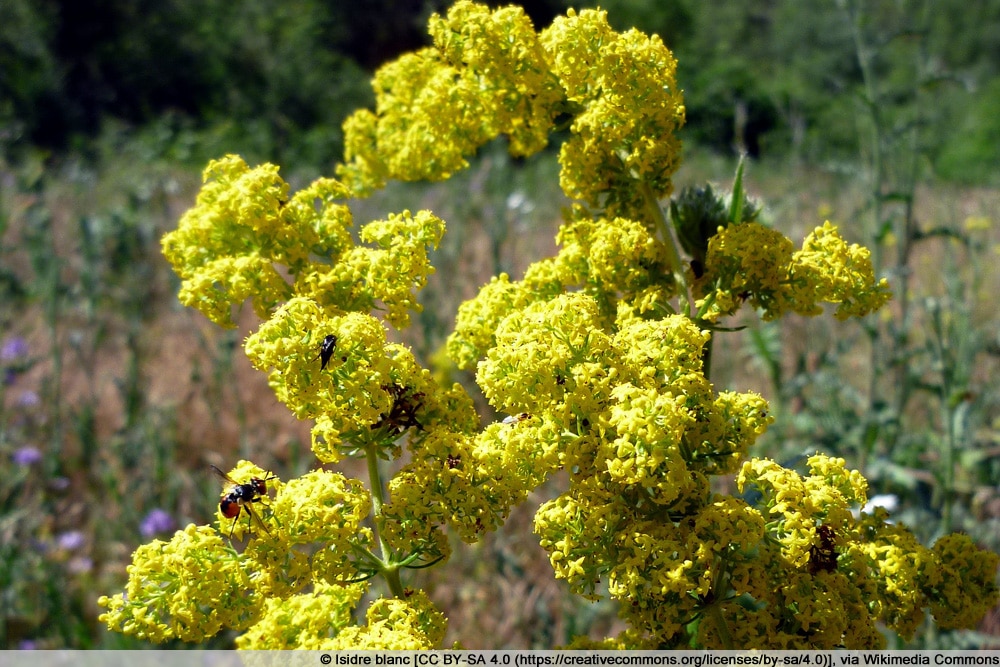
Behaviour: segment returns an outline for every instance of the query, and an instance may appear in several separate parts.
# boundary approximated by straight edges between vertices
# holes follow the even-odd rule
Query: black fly
[[[318,355],[315,359],[321,359],[321,371],[325,369],[335,350],[337,341],[337,336],[330,334],[325,337],[322,342],[320,347],[320,351]]]

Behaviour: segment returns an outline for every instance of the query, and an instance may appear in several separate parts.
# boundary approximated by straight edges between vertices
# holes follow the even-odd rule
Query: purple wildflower
[[[64,550],[71,551],[78,549],[84,545],[85,541],[85,536],[81,531],[73,530],[61,534],[57,540],[59,548]]]
[[[30,408],[38,406],[40,403],[40,399],[37,393],[31,390],[24,390],[17,399],[17,406],[24,408]]]
[[[27,343],[22,337],[13,337],[5,340],[0,348],[0,364],[2,364],[3,378],[3,384],[8,386],[13,384],[16,381],[18,374],[24,372],[27,368],[27,357],[30,351]]]
[[[27,343],[22,337],[13,337],[5,340],[2,346],[0,346],[0,361],[8,362],[17,361],[24,357],[27,357],[30,351]]]
[[[144,538],[148,539],[153,537],[158,534],[169,532],[175,529],[176,525],[173,519],[169,513],[162,509],[157,508],[150,511],[142,521],[140,525],[140,532]]]
[[[26,446],[18,449],[11,455],[13,463],[18,466],[27,467],[42,461],[43,456],[40,450],[35,447],[30,446]]]

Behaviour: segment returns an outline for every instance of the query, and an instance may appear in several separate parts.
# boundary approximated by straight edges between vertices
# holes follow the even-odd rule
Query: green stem
[[[715,337],[713,333],[709,338],[702,350],[702,373],[706,379],[710,379],[711,375],[711,367],[713,350]]]
[[[687,304],[687,317],[692,318],[695,311],[694,301],[681,258],[679,250],[679,243],[671,226],[668,222],[651,187],[645,182],[640,182],[639,187],[642,195],[650,218],[661,233],[666,249],[671,272]]]
[[[706,611],[714,621],[725,650],[733,650],[734,646],[731,634],[729,633],[727,624],[722,612],[720,604],[712,604]]]
[[[64,425],[62,419],[62,386],[63,348],[59,341],[60,305],[60,283],[59,270],[53,264],[47,277],[49,291],[45,308],[46,316],[46,324],[49,330],[52,365],[51,394],[51,408],[53,429],[51,434],[52,452],[62,453],[64,439],[63,435]]]
[[[950,354],[949,335],[940,307],[936,305],[931,309],[931,329],[933,333],[932,341],[937,363],[942,369],[939,393],[940,408],[939,413],[944,431],[944,445],[939,447],[943,464],[940,483],[942,488],[941,500],[942,504],[940,530],[943,534],[951,531],[955,467],[958,447],[957,422],[960,413],[953,398],[956,393],[956,386],[954,372],[956,361]]]
[[[387,582],[393,595],[399,599],[403,596],[404,590],[399,573],[399,566],[391,550],[382,537],[378,528],[378,519],[381,515],[385,500],[384,492],[379,469],[376,443],[370,442],[365,447],[367,465],[372,499],[373,515],[376,519],[375,529],[378,540],[382,565],[380,572]]]
[[[704,612],[711,617],[717,629],[723,645],[726,650],[734,650],[734,643],[724,616],[722,612],[723,601],[727,599],[730,588],[730,567],[727,556],[724,554],[716,558],[716,568],[712,583],[711,596],[713,601]]]
[[[376,447],[374,443],[369,443],[365,448],[368,473],[370,482],[373,506],[373,512],[376,517],[381,514],[384,503],[384,491],[381,483]],[[385,553],[384,545],[380,545]]]
[[[855,55],[864,88],[864,104],[872,124],[871,133],[866,144],[871,152],[869,159],[870,170],[870,194],[872,209],[870,233],[873,265],[877,274],[881,273],[885,261],[881,229],[883,214],[883,200],[881,193],[884,177],[884,157],[883,152],[884,134],[882,113],[877,102],[879,95],[872,61],[873,57],[862,32],[861,8],[853,3],[847,3],[846,7],[855,49]],[[883,367],[883,358],[896,358],[891,351],[887,351],[876,330],[870,330],[870,357],[869,366],[872,370],[868,379],[868,415],[875,415],[875,403],[879,394],[879,379],[882,374],[874,370]],[[896,388],[894,402],[899,407],[903,393],[901,389],[905,384],[905,378],[900,375],[901,369],[897,368],[895,381],[891,384]],[[863,445],[858,452],[859,469],[865,471],[871,448]],[[900,301],[898,292],[894,300],[901,305],[901,309],[905,317],[907,307],[906,298]],[[894,436],[887,433],[888,449],[892,449]],[[900,340],[896,337],[893,341],[898,349]]]

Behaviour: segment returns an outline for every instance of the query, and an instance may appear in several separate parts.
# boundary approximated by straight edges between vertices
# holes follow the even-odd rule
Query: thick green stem
[[[378,464],[377,447],[375,443],[368,443],[365,448],[370,487],[371,491],[373,516],[376,518],[380,517],[385,500],[384,491]],[[398,565],[391,550],[382,537],[378,529],[378,523],[376,519],[375,529],[378,538],[382,567],[380,572],[387,582],[393,595],[398,598],[403,596],[404,591],[399,572]]]
[[[733,650],[735,647],[725,619],[722,613],[721,605],[717,604],[713,604],[706,610],[714,622],[725,650]]]

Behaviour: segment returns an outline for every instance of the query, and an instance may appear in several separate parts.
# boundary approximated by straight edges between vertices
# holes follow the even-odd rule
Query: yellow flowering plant
[[[722,319],[748,304],[768,320],[792,312],[813,316],[831,302],[840,318],[866,316],[889,300],[888,285],[875,277],[867,250],[847,243],[830,223],[817,227],[797,250],[791,240],[762,224],[737,183],[728,208],[711,190],[687,191],[664,208],[679,161],[684,108],[672,54],[656,36],[611,30],[602,11],[570,11],[539,33],[517,6],[494,10],[463,0],[429,22],[433,45],[385,65],[373,78],[377,106],[345,121],[346,155],[336,174],[292,194],[272,164],[253,168],[234,155],[210,163],[196,204],[163,240],[164,252],[182,280],[179,298],[222,326],[233,326],[232,311],[248,299],[263,322],[246,340],[246,353],[296,418],[313,421],[312,449],[322,465],[357,456],[367,462],[368,483],[322,469],[285,481],[246,460],[227,473],[234,483],[227,496],[246,517],[219,514],[216,526],[191,526],[136,550],[124,593],[100,599],[108,628],[154,641],[206,639],[223,629],[238,630],[237,646],[244,649],[437,648],[443,640],[447,620],[424,592],[406,587],[406,569],[444,565],[450,554],[448,530],[470,544],[503,524],[511,509],[559,469],[568,472],[568,488],[538,509],[533,526],[557,576],[583,597],[615,599],[630,629],[607,640],[577,639],[572,647],[637,648],[875,648],[884,644],[880,624],[908,637],[928,609],[942,628],[971,627],[997,600],[997,555],[979,550],[965,535],[946,536],[930,549],[883,513],[864,513],[867,481],[842,460],[816,454],[801,472],[747,454],[772,421],[765,399],[755,394],[716,390],[707,376],[706,358]],[[492,408],[510,417],[484,426],[461,385],[441,386],[405,346],[390,341],[388,327],[403,328],[421,307],[415,296],[433,270],[428,258],[444,234],[444,222],[428,211],[398,213],[362,226],[354,240],[349,199],[369,195],[393,179],[448,179],[484,144],[503,134],[513,155],[536,154],[557,130],[569,131],[560,148],[560,186],[576,203],[559,231],[557,255],[532,264],[519,281],[500,274],[460,308],[446,349],[457,367],[471,369]],[[738,495],[719,493],[713,479],[735,475]],[[361,625],[355,610],[364,596],[375,597]]]

